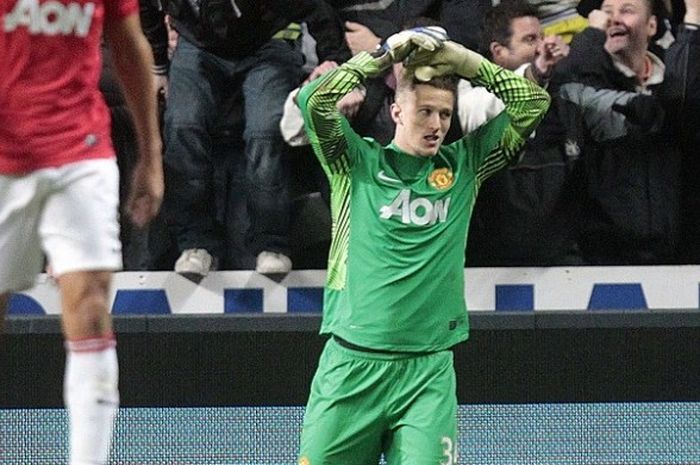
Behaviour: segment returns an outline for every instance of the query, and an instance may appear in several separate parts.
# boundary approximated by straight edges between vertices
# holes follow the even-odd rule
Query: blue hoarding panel
[[[8,306],[8,314],[11,315],[15,314],[30,315],[44,315],[45,312],[42,306],[34,299],[28,296],[21,294],[13,294],[10,299]]]
[[[592,291],[588,306],[589,310],[603,310],[648,309],[647,304],[643,289],[640,283],[631,283],[627,284],[595,284]]]
[[[224,289],[224,313],[263,313],[263,290],[258,288],[252,288],[248,289]]]
[[[319,313],[322,311],[323,303],[323,288],[319,287],[288,287],[287,302],[287,311],[291,313]]]
[[[530,311],[534,310],[534,285],[495,285],[496,300],[495,307],[496,311]]]
[[[117,290],[112,308],[112,313],[116,315],[135,314],[167,314],[171,313],[170,306],[164,289],[151,289],[149,290]]]

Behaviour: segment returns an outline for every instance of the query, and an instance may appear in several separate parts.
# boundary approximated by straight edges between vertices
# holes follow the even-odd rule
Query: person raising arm
[[[468,338],[469,327],[464,296],[464,250],[471,213],[481,181],[514,159],[518,151],[549,105],[548,93],[535,84],[497,66],[477,54],[453,42],[439,28],[429,27],[403,31],[391,37],[377,53],[363,52],[303,87],[298,96],[307,134],[331,184],[332,241],[329,256],[321,333],[329,337],[312,384],[301,435],[299,464],[337,463],[376,464],[383,452],[389,465],[402,464],[407,456],[412,464],[456,463],[456,377],[450,348]],[[404,62],[390,114],[396,126],[393,142],[385,146],[356,134],[335,104],[366,79]],[[506,109],[455,143],[442,145],[454,111],[457,75],[484,86],[503,100]]]

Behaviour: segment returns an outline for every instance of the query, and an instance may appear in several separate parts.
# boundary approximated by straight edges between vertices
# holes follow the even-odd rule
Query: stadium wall
[[[466,274],[472,329],[470,340],[454,349],[457,366],[461,463],[524,465],[700,464],[700,313],[698,309],[699,267],[661,267],[655,268],[539,269],[469,269]],[[196,285],[170,273],[118,273],[111,306],[119,339],[121,405],[112,464],[293,464],[303,407],[324,339],[318,335],[322,272],[296,272],[278,281],[245,272],[217,272]],[[67,430],[62,403],[63,351],[55,288],[44,275],[33,290],[15,297],[0,349],[0,464],[54,464],[65,459]]]

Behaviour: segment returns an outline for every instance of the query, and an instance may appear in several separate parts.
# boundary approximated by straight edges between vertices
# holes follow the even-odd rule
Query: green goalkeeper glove
[[[443,43],[449,39],[444,28],[434,26],[420,27],[405,30],[390,36],[380,48],[371,55],[377,60],[378,67],[382,70],[388,69],[392,64],[401,62],[408,57],[411,52],[418,50],[422,50],[426,52],[434,52],[442,47]]]
[[[444,42],[440,48],[434,51],[421,48],[414,51],[408,56],[405,62],[406,67],[414,72],[417,79],[423,81],[428,81],[434,77],[449,74],[454,74],[467,79],[474,77],[478,73],[479,66],[484,58],[480,55],[455,42],[449,40]]]

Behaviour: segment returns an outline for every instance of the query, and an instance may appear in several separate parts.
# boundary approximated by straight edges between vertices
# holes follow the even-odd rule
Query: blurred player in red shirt
[[[106,463],[109,453],[114,417],[119,404],[116,345],[108,306],[112,271],[121,269],[121,250],[117,212],[119,175],[110,138],[109,113],[98,88],[100,69],[100,43],[104,35],[134,119],[141,154],[133,175],[127,209],[136,225],[145,225],[158,212],[163,192],[161,145],[151,73],[152,55],[140,28],[137,0],[0,0],[0,251],[0,321],[4,316],[11,293],[30,288],[46,257],[56,277],[62,298],[62,319],[67,355],[63,395],[70,418],[70,465],[93,465]]]

